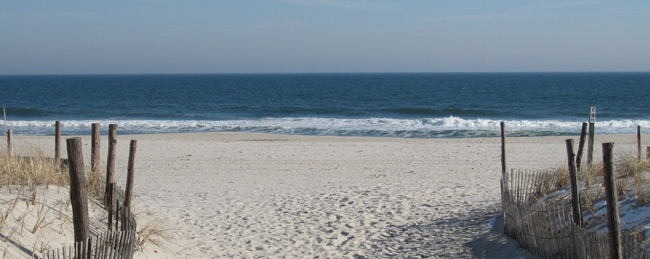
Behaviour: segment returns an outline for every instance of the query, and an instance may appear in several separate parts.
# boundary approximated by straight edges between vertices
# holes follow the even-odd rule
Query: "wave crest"
[[[99,122],[102,126],[102,131],[107,131],[108,125],[112,123],[119,124],[119,134],[183,133],[188,132],[213,132],[224,131],[255,132],[279,134],[354,136],[408,137],[432,138],[443,137],[480,137],[497,136],[500,128],[500,120],[486,119],[464,119],[459,117],[451,116],[450,117],[419,119],[365,118],[315,118],[311,117],[293,118],[267,118],[248,120],[97,120],[72,120],[62,121],[64,134],[73,135],[80,134],[85,135],[90,134],[91,123]],[[516,136],[530,136],[579,134],[582,122],[549,120],[505,120],[509,134]],[[635,133],[636,126],[650,127],[650,120],[610,120],[597,122],[596,126],[597,132],[602,134],[619,133]],[[55,121],[14,121],[13,126],[16,134],[35,135],[53,135]]]

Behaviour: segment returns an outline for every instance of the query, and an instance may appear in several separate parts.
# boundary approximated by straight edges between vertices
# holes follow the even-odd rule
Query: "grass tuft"
[[[40,151],[34,151],[28,156],[10,156],[6,153],[0,153],[0,186],[17,186],[26,187],[30,191],[34,191],[36,187],[44,185],[47,186],[51,185],[64,186],[68,184],[68,174],[61,168],[59,164],[53,162],[49,159]]]

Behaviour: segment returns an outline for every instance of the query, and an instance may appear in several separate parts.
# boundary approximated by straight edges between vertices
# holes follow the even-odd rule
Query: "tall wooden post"
[[[617,201],[617,194],[615,178],[615,173],[613,167],[613,149],[614,143],[602,143],[603,151],[603,157],[604,179],[605,190],[607,209],[607,216],[608,220],[607,223],[609,235],[610,254],[610,258],[622,258],[620,219]]]
[[[137,140],[131,140],[130,144],[130,148],[128,164],[127,181],[125,195],[124,207],[128,209],[130,209],[131,202],[132,198],[132,193],[134,177],[135,156],[136,152],[137,144]]]
[[[55,124],[55,162],[56,164],[60,163],[61,155],[60,157],[60,152],[61,146],[60,148],[61,129],[61,123],[60,121],[56,121]]]
[[[114,175],[115,155],[115,151],[117,140],[109,140],[108,153],[107,161],[106,178],[105,201],[107,208],[112,208],[113,194],[113,189],[115,182]]]
[[[7,152],[9,156],[12,156],[12,145],[11,141],[12,133],[12,129],[8,129],[10,130],[7,130]]]
[[[641,157],[642,150],[641,145],[641,127],[639,126],[637,126],[637,142],[638,156],[638,160],[640,163],[642,155]]]
[[[84,241],[89,238],[89,226],[86,184],[86,179],[84,171],[84,166],[82,148],[82,143],[80,137],[67,139],[67,150],[69,161],[70,187],[70,195],[73,212],[74,234],[75,242]]]
[[[573,150],[573,146],[574,142],[573,139],[566,139],[566,145],[568,161],[568,165],[569,173],[571,184],[572,208],[573,220],[575,224],[581,227],[583,226],[581,210],[580,205],[580,199],[578,189],[578,182],[576,166],[575,161],[575,155]]]
[[[589,128],[589,132],[588,147],[587,160],[588,166],[591,166],[593,159],[593,151],[595,128],[596,111],[596,107],[591,106],[591,112],[590,110]]]
[[[98,123],[92,123],[92,130],[91,151],[91,170],[95,173],[99,171],[100,159],[100,124]]]
[[[506,165],[506,149],[505,144],[506,146],[505,139],[505,122],[503,121],[500,122],[501,136],[501,156],[502,172],[502,176],[505,175],[507,170]]]
[[[113,190],[115,183],[114,175],[115,157],[115,149],[117,141],[116,138],[117,124],[109,124],[109,133],[108,137],[109,141],[107,162],[106,177],[105,202],[107,208],[112,209],[113,203],[112,205],[113,197]]]
[[[581,170],[582,157],[584,149],[585,140],[587,131],[588,123],[584,122],[582,124],[581,133],[580,137],[579,142],[578,152],[576,157],[575,162],[577,169],[578,172],[582,171]]]

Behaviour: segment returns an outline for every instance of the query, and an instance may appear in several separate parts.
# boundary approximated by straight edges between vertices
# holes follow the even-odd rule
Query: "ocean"
[[[202,132],[256,132],[283,134],[413,138],[479,137],[499,136],[499,121],[506,121],[509,136],[579,135],[581,123],[588,120],[591,105],[597,107],[596,132],[600,134],[621,133],[634,133],[637,127],[650,128],[650,73],[379,73],[375,74],[231,74],[127,75],[40,75],[0,76],[0,106],[5,107],[6,119],[0,126],[4,132],[11,127],[16,135],[54,135],[54,121],[61,120],[63,135],[90,134],[91,123],[100,122],[105,133],[110,123],[118,124],[118,134],[136,134]]]

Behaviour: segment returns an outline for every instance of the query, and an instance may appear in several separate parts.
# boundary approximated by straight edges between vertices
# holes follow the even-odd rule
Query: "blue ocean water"
[[[91,122],[100,122],[105,132],[109,123],[118,123],[120,134],[230,131],[312,135],[407,137],[431,138],[497,136],[500,121],[506,121],[510,136],[529,136],[579,134],[581,123],[588,120],[590,106],[597,106],[597,133],[633,133],[638,125],[650,128],[650,73],[407,73],[403,74],[225,74],[203,75],[80,75],[0,76],[0,105],[6,108],[7,123],[0,126],[6,129],[13,127],[15,134],[32,135],[52,135],[55,120],[62,120],[64,134],[89,134]]]

